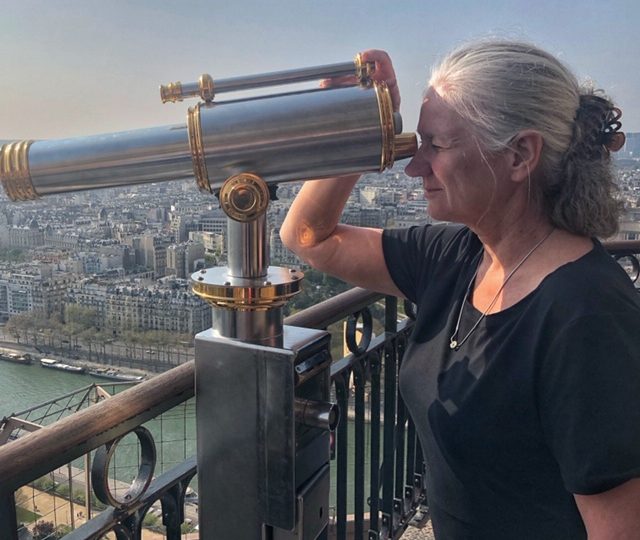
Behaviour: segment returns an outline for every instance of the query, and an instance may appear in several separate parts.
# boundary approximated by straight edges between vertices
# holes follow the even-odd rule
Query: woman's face
[[[499,155],[493,155],[488,152],[482,152],[467,122],[445,103],[433,88],[429,88],[422,105],[418,127],[418,132],[422,141],[420,148],[405,169],[406,174],[412,177],[422,177],[425,196],[429,203],[428,210],[432,218],[443,221],[454,221],[472,226],[478,223],[491,209],[498,202],[496,196],[500,186],[504,184],[506,161]]]

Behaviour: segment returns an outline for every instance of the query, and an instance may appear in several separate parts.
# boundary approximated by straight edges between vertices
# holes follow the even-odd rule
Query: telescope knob
[[[213,79],[210,75],[205,73],[201,75],[197,83],[189,83],[183,84],[179,81],[160,86],[160,94],[162,103],[182,101],[187,98],[200,96],[205,102],[210,102],[214,99],[215,95],[214,89],[215,85]]]

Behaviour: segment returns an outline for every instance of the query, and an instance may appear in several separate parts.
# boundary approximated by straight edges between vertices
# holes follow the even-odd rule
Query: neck
[[[508,270],[515,266],[530,249],[549,234],[554,228],[548,219],[540,212],[534,211],[528,204],[526,209],[520,208],[513,211],[494,212],[490,214],[499,217],[491,222],[486,220],[471,227],[483,244],[485,253],[485,264],[488,263],[492,266]]]

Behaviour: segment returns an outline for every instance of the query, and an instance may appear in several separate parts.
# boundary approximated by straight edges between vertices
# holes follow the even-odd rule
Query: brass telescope
[[[381,170],[391,166],[395,159],[411,156],[415,151],[415,134],[401,135],[401,117],[393,111],[389,91],[383,83],[371,83],[368,74],[372,67],[356,58],[355,62],[215,81],[208,75],[203,75],[197,83],[174,83],[161,87],[162,101],[179,101],[185,98],[199,96],[204,100],[189,109],[186,123],[59,140],[21,141],[3,145],[0,151],[0,179],[9,198],[16,201],[65,192],[194,178],[202,191],[211,192],[218,190],[227,178],[245,172],[256,174],[268,184],[296,180],[327,177],[354,172]],[[343,75],[349,72],[356,75],[359,86],[301,91],[219,102],[213,102],[214,94]]]

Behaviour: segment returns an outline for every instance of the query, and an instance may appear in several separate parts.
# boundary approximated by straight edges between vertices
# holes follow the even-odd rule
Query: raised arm
[[[382,230],[349,226],[338,223],[347,200],[358,179],[357,175],[338,178],[309,181],[305,183],[291,207],[280,231],[281,239],[285,245],[313,267],[358,286],[377,291],[398,296],[403,296],[390,277],[383,255],[382,244]],[[400,98],[392,65],[388,55],[381,51],[368,51],[362,54],[364,61],[376,61],[374,79],[386,81],[391,91],[395,110],[399,107]]]
[[[381,292],[398,296],[402,296],[390,277],[383,255],[382,244],[382,230],[344,225],[338,223],[341,213],[358,176],[338,178],[305,182],[289,211],[280,232],[283,243],[301,258],[317,269],[337,277],[354,285]]]

